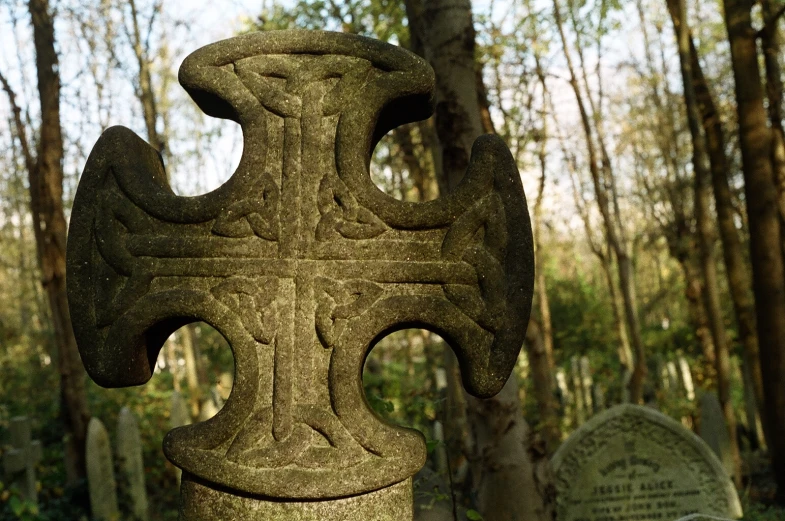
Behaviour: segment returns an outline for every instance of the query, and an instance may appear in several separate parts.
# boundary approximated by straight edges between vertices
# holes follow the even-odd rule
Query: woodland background
[[[514,377],[497,398],[481,402],[462,393],[454,360],[437,335],[413,330],[392,334],[374,349],[365,368],[366,397],[381,415],[426,432],[432,456],[426,480],[447,484],[442,493],[425,492],[419,503],[446,501],[474,519],[552,519],[554,493],[546,459],[577,426],[599,408],[595,396],[590,409],[571,375],[575,357],[588,357],[593,381],[607,405],[628,401],[656,406],[693,429],[700,423],[696,398],[666,382],[668,362],[686,359],[698,393],[717,392],[732,438],[736,482],[750,519],[783,519],[785,502],[785,245],[785,135],[783,131],[782,21],[785,4],[774,0],[343,0],[213,4],[239,15],[224,27],[172,0],[0,0],[0,436],[14,415],[29,415],[45,450],[39,469],[42,505],[20,507],[13,490],[0,489],[0,519],[72,520],[89,517],[84,480],[84,433],[91,414],[112,424],[121,406],[128,404],[141,420],[154,520],[176,519],[177,481],[159,443],[168,428],[169,399],[174,388],[188,396],[194,415],[223,372],[231,372],[233,360],[224,339],[204,323],[186,326],[172,336],[160,354],[155,377],[146,387],[106,391],[86,379],[72,336],[64,294],[64,249],[70,204],[88,152],[104,128],[118,123],[134,129],[161,152],[177,194],[206,193],[227,179],[239,159],[241,137],[235,124],[205,118],[176,83],[177,68],[184,55],[216,38],[249,31],[289,28],[329,29],[366,35],[403,46],[425,57],[437,71],[436,118],[391,131],[378,146],[370,169],[377,186],[399,199],[424,202],[454,188],[465,171],[472,141],[483,132],[502,135],[516,158],[527,194],[536,243],[536,297],[526,341]],[[433,434],[436,420],[444,426],[443,443]]]

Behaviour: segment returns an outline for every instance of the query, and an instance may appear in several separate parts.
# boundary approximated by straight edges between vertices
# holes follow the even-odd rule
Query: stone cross
[[[144,467],[141,438],[137,419],[128,407],[123,407],[118,415],[116,439],[116,452],[120,473],[122,477],[121,488],[126,494],[126,498],[130,503],[131,511],[134,521],[149,521],[148,500],[145,484]]]
[[[11,448],[4,455],[4,470],[9,485],[17,488],[22,498],[37,504],[37,488],[35,466],[42,458],[42,450],[40,441],[31,441],[31,423],[28,417],[15,417],[10,420],[9,429]]]
[[[272,31],[241,36],[206,46],[185,58],[178,80],[206,114],[239,122],[244,132],[243,156],[233,176],[220,188],[198,197],[180,197],[171,192],[159,153],[126,128],[114,127],[104,132],[90,155],[75,198],[68,247],[68,289],[72,320],[85,367],[96,382],[109,387],[139,385],[149,380],[161,344],[176,328],[200,319],[225,336],[236,359],[234,385],[225,406],[212,420],[172,430],[164,439],[164,454],[183,471],[180,514],[183,520],[395,520],[412,519],[411,478],[424,464],[427,448],[420,432],[384,423],[368,406],[361,381],[365,358],[378,340],[395,330],[419,326],[441,335],[456,352],[468,392],[486,398],[501,390],[515,364],[525,334],[533,288],[533,256],[530,223],[519,174],[511,154],[498,136],[477,138],[463,183],[445,197],[425,203],[402,202],[385,194],[370,180],[369,163],[375,144],[393,127],[427,117],[432,112],[434,76],[426,62],[403,49],[359,36],[326,32]]]
[[[120,517],[113,461],[109,436],[103,423],[97,417],[92,417],[88,425],[86,445],[86,461],[88,486],[92,515],[96,520],[105,521],[119,521]]]

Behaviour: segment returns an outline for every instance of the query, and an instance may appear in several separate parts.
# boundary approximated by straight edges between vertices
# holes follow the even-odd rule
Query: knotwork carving
[[[212,230],[216,234],[228,237],[247,237],[253,235],[275,242],[279,236],[279,189],[270,175],[266,173],[259,177],[259,181],[253,188],[250,196],[233,203],[216,218]]]
[[[68,247],[69,304],[80,351],[89,374],[103,386],[139,385],[150,379],[158,351],[169,333],[189,322],[203,319],[227,338],[235,358],[235,385],[225,406],[212,420],[172,430],[163,441],[166,457],[193,476],[224,489],[271,497],[309,499],[346,497],[390,486],[411,477],[425,461],[425,443],[420,433],[380,421],[365,401],[360,378],[366,356],[380,337],[402,327],[424,327],[439,333],[455,349],[468,391],[481,398],[499,392],[512,369],[524,337],[533,286],[533,256],[529,220],[519,176],[511,155],[499,138],[487,135],[476,140],[465,179],[453,194],[420,205],[398,201],[381,192],[369,178],[369,158],[378,139],[399,124],[427,117],[432,107],[433,72],[425,62],[405,50],[360,37],[326,32],[268,32],[237,37],[202,48],[186,58],[180,71],[180,82],[208,115],[231,119],[243,126],[244,154],[234,175],[214,192],[194,197],[178,197],[169,188],[160,155],[128,129],[114,126],[101,136],[90,155],[75,198]]]

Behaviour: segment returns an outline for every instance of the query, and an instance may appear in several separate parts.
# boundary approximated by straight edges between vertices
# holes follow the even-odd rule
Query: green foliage
[[[273,3],[272,7],[266,9],[248,26],[246,30],[310,29],[341,31],[373,37],[383,41],[406,44],[409,39],[404,6],[400,0],[352,0],[345,2],[328,2],[321,0],[299,0],[293,7],[287,8],[278,3]]]
[[[468,509],[466,513],[468,519],[472,521],[483,521],[484,519],[480,513],[475,510],[471,509]]]
[[[744,515],[741,521],[782,521],[785,517],[785,507],[767,506],[757,503],[751,503],[744,506]]]
[[[392,423],[416,428],[424,432],[430,432],[432,423],[436,417],[440,399],[435,390],[427,361],[433,350],[442,349],[441,339],[430,333],[413,330],[405,330],[391,334],[380,341],[369,355],[363,375],[363,380],[367,402],[379,416]]]
[[[65,491],[55,490],[55,496],[51,496],[52,491],[42,490],[39,496],[39,507],[27,500],[21,498],[16,490],[4,490],[0,483],[0,521],[88,521],[88,515],[86,497],[87,491],[85,482],[81,482],[76,486]]]

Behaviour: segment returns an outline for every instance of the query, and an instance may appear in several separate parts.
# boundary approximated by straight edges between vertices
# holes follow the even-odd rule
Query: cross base
[[[244,495],[238,495],[219,488],[185,472],[182,477],[179,521],[212,521],[216,520],[249,521],[411,521],[413,517],[413,495],[411,478],[386,488],[369,493],[345,498],[326,500],[292,500],[270,499]]]

